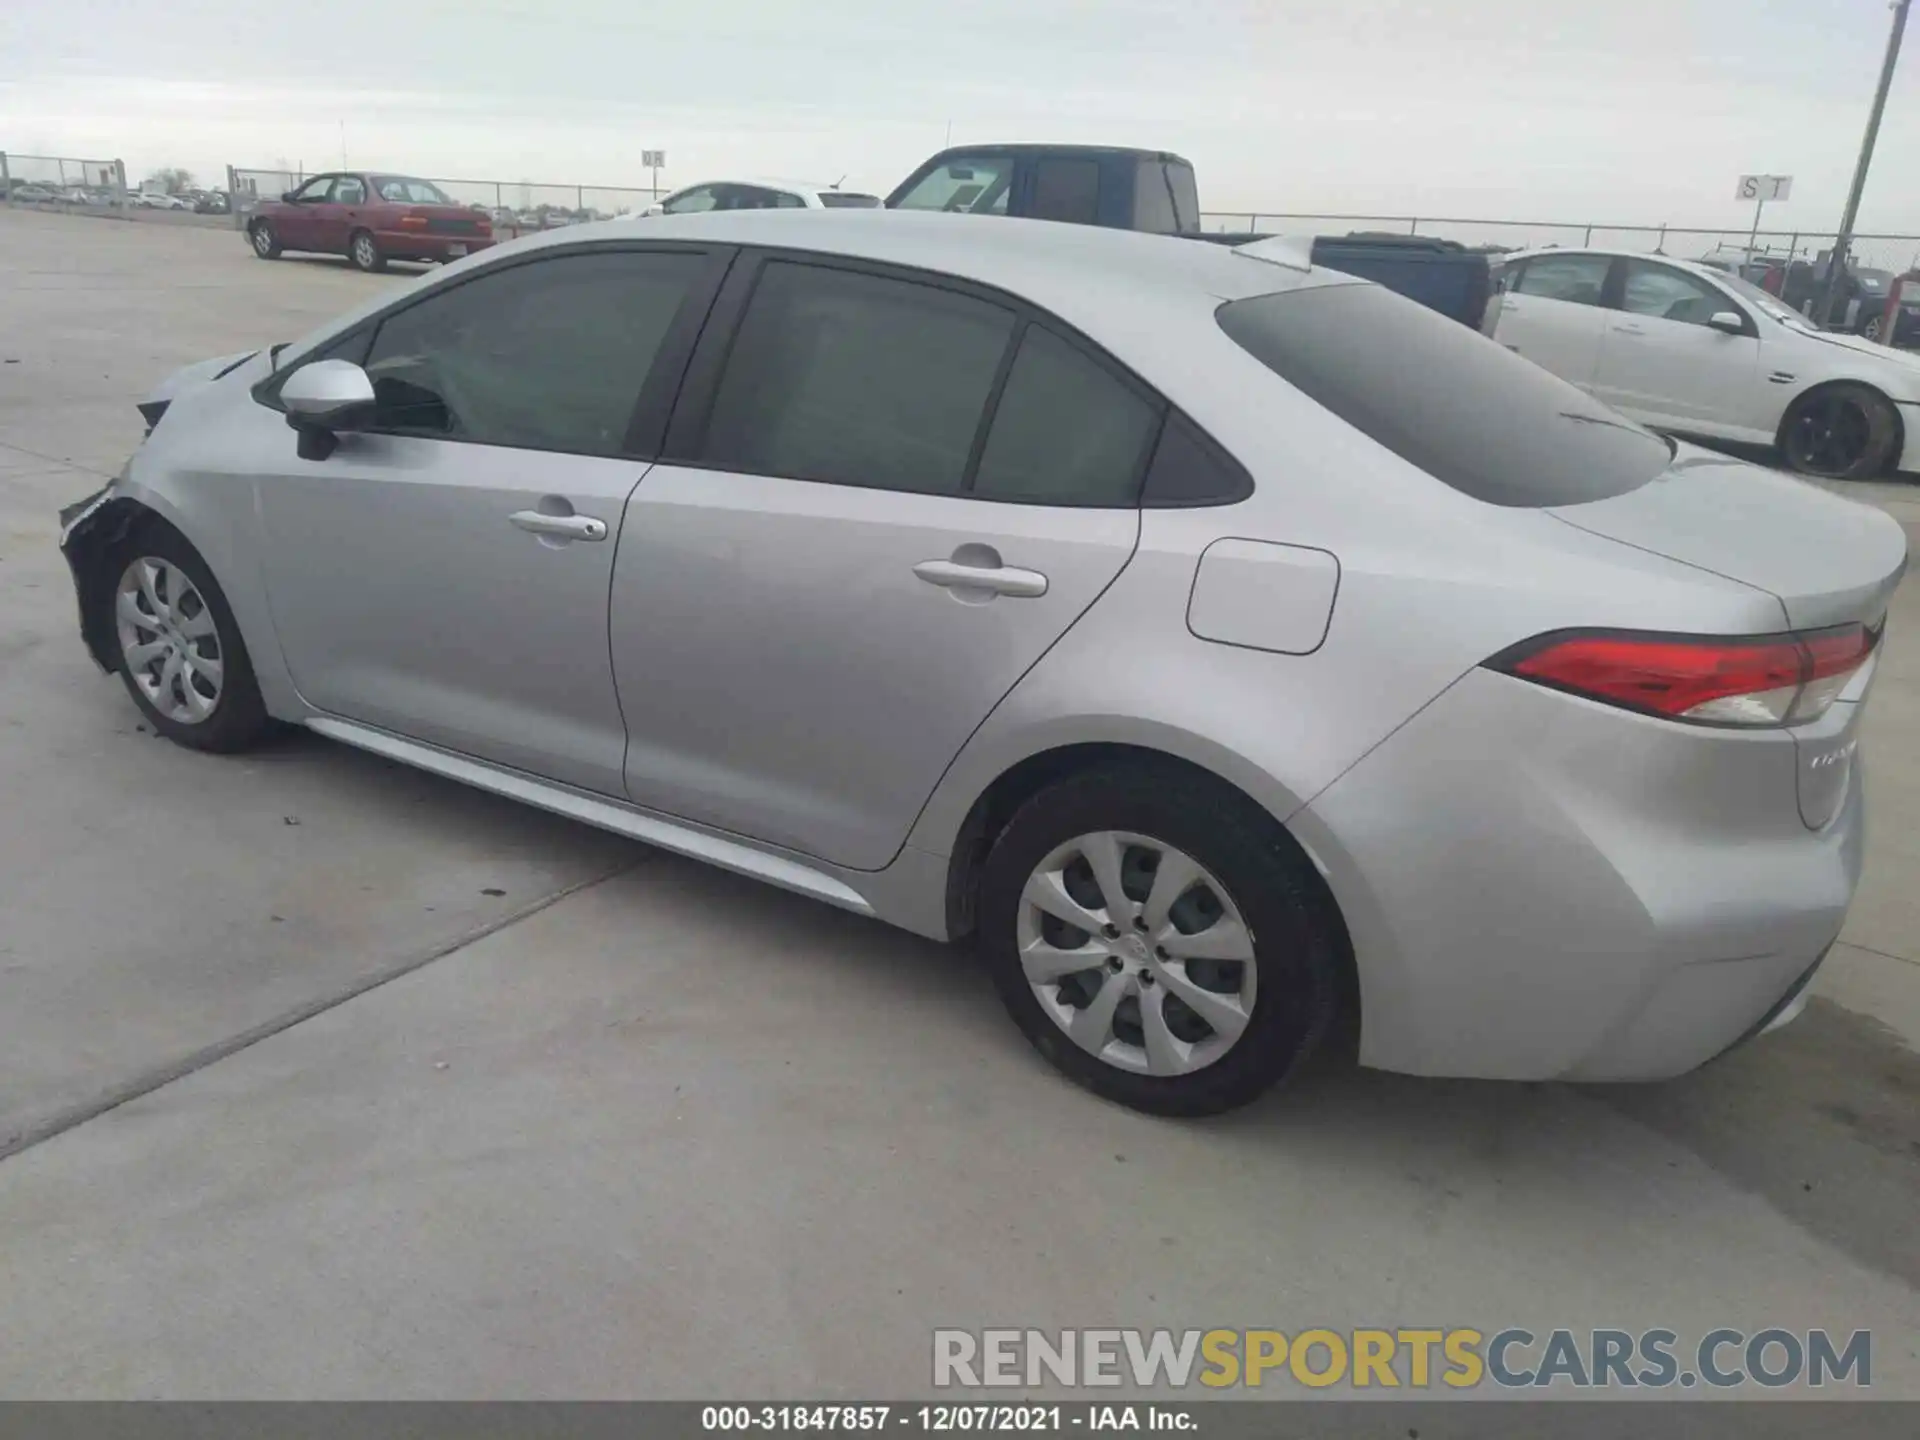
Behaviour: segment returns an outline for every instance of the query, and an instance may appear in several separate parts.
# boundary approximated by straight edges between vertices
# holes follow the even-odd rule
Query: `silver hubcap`
[[[1058,847],[1037,866],[1024,888],[1016,937],[1026,977],[1046,1014],[1083,1050],[1118,1068],[1144,1074],[1176,1077],[1218,1061],[1243,1035],[1253,1010],[1257,985],[1253,937],[1225,888],[1194,859],[1166,843],[1132,833],[1108,831],[1079,836]]]
[[[254,244],[257,251],[263,254],[267,253],[271,248],[272,242],[271,232],[264,224],[256,227],[253,234]]]
[[[355,244],[355,252],[358,262],[364,267],[371,267],[374,261],[374,251],[373,246],[369,238],[362,236]]]
[[[127,669],[147,701],[166,718],[189,726],[207,720],[219,702],[223,683],[224,651],[213,615],[191,579],[178,566],[159,558],[143,557],[132,562],[122,574],[115,596],[115,616],[119,643]]]

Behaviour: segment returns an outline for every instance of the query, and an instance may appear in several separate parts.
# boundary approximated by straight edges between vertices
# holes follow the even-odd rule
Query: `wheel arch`
[[[978,793],[967,808],[948,851],[945,902],[946,930],[954,941],[966,940],[975,933],[979,881],[988,852],[1019,808],[1043,790],[1073,775],[1120,766],[1157,770],[1210,789],[1245,811],[1281,847],[1296,852],[1310,872],[1331,925],[1341,966],[1339,1007],[1357,1035],[1360,988],[1352,944],[1340,902],[1329,884],[1325,867],[1273,809],[1215,768],[1166,748],[1130,741],[1101,740],[1070,742],[1031,752],[1002,769]]]
[[[1807,400],[1820,393],[1842,387],[1857,387],[1871,391],[1885,402],[1892,417],[1894,432],[1894,442],[1885,469],[1896,469],[1904,453],[1906,437],[1906,423],[1901,406],[1878,379],[1868,374],[1848,373],[1828,376],[1808,385],[1790,397],[1782,411],[1775,435],[1775,444],[1783,456],[1786,451],[1788,426],[1798,408]]]
[[[148,527],[157,526],[178,535],[189,544],[193,542],[164,513],[132,497],[123,495],[113,497],[78,521],[62,540],[62,549],[74,577],[83,640],[94,662],[106,673],[116,673],[119,664],[107,598],[117,577],[110,573],[109,558],[120,544]]]

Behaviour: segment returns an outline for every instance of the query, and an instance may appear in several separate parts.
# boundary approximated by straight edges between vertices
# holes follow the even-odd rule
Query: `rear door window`
[[[1527,261],[1517,280],[1509,287],[1513,293],[1593,306],[1602,305],[1606,281],[1612,257],[1593,255],[1536,255]]]
[[[1137,503],[1147,451],[1160,418],[1160,406],[1083,351],[1039,325],[1029,325],[1024,332],[989,430],[972,489],[980,498],[1066,506],[1126,506]]]
[[[1100,163],[1092,158],[1041,158],[1034,167],[1033,218],[1081,224],[1095,224],[1098,218]]]
[[[1215,313],[1225,333],[1271,371],[1375,441],[1440,481],[1478,500],[1507,507],[1549,507],[1604,499],[1637,489],[1665,470],[1673,455],[1668,443],[1476,331],[1376,285],[1342,282],[1229,302]],[[1529,260],[1523,286],[1542,260]]]
[[[975,439],[1017,323],[1011,311],[954,291],[879,275],[787,261],[767,262],[732,343],[706,428],[702,459],[713,466],[767,475],[923,493],[959,494],[963,487]]]

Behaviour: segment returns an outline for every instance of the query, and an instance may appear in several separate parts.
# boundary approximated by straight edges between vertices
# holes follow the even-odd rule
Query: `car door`
[[[1558,376],[1584,389],[1589,388],[1598,362],[1606,318],[1603,302],[1612,256],[1571,251],[1564,254],[1538,254],[1510,264],[1492,334],[1497,341]]]
[[[1643,422],[1673,427],[1746,425],[1754,406],[1760,348],[1756,323],[1732,297],[1702,278],[1654,260],[1625,259],[1615,307],[1608,310],[1604,341],[1592,389],[1596,398]],[[1744,323],[1741,333],[1729,333],[1708,324],[1713,315],[1731,313]]]
[[[724,256],[697,247],[594,247],[546,251],[431,290],[331,349],[336,358],[364,358],[378,407],[367,431],[343,434],[326,460],[302,460],[286,427],[257,488],[265,551],[264,575],[285,660],[302,695],[322,711],[594,791],[621,794],[625,736],[608,655],[607,598],[622,510],[656,446],[692,332],[711,297]]]
[[[1127,565],[1138,537],[1138,486],[1162,413],[1158,400],[1104,359],[1005,302],[916,272],[780,257],[737,265],[694,362],[663,460],[648,473],[629,506],[613,580],[611,630],[616,682],[629,729],[627,791],[639,805],[850,867],[875,870],[889,863],[945,768],[982,719]]]
[[[362,217],[368,207],[368,196],[365,181],[358,175],[339,175],[336,179],[331,193],[326,202],[316,207],[313,218],[315,247],[326,252],[343,254],[347,253],[350,235],[363,224]]]
[[[337,176],[323,175],[311,179],[291,193],[287,204],[274,214],[273,222],[283,248],[309,250],[318,249],[321,210],[330,199]]]

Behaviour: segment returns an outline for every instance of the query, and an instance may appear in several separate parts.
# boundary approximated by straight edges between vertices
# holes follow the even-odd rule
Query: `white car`
[[[141,191],[134,198],[134,204],[141,208],[149,208],[179,210],[188,210],[192,208],[189,202],[178,196],[157,192]]]
[[[756,179],[732,181],[710,181],[682,188],[642,211],[642,215],[698,213],[712,210],[880,208],[881,198],[867,193],[842,190],[835,186],[789,181]]]
[[[1920,443],[1905,445],[1907,432],[1920,424],[1920,360],[1855,337],[1820,330],[1773,295],[1706,264],[1626,252],[1579,248],[1519,252],[1502,259],[1482,329],[1495,339],[1628,417],[1659,430],[1706,439],[1777,447],[1792,470],[1828,478],[1865,479],[1886,470],[1920,471]]]

